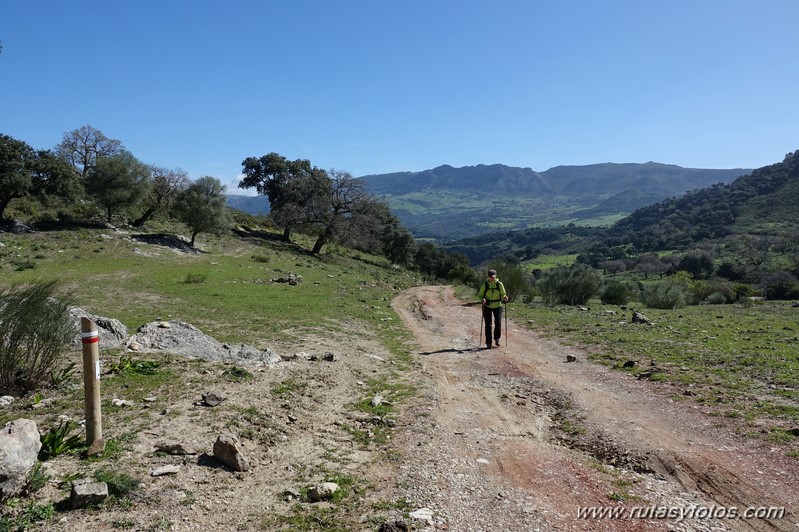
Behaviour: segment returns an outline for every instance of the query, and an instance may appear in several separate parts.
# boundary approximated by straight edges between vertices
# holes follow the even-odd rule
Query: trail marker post
[[[81,317],[81,336],[83,351],[83,370],[85,401],[86,434],[88,449],[88,455],[95,455],[103,452],[105,445],[102,432],[100,392],[99,335],[96,324],[86,317]]]

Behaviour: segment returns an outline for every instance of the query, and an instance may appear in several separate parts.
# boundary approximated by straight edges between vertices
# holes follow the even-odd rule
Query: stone
[[[72,344],[73,348],[78,349],[82,348],[80,333],[81,327],[81,318],[86,317],[94,322],[97,327],[99,336],[99,345],[101,349],[113,349],[121,347],[128,341],[129,333],[128,328],[118,320],[91,314],[84,310],[78,307],[72,307],[68,310],[75,325],[76,334]]]
[[[108,496],[108,487],[106,483],[102,482],[92,482],[89,480],[84,480],[73,483],[70,498],[70,504],[73,509],[78,509],[98,505],[104,501]]]
[[[28,474],[35,464],[42,444],[36,423],[32,420],[20,418],[5,425],[0,431],[0,499],[15,495],[25,483]]]
[[[380,525],[378,532],[407,532],[410,530],[408,525],[403,521],[395,521],[391,522],[385,522]]]
[[[576,356],[572,355],[567,355],[566,360],[567,363],[571,363],[576,362],[577,359]]]
[[[339,489],[339,485],[332,482],[325,482],[321,484],[310,488],[309,487],[308,494],[309,499],[313,502],[319,502],[319,501],[332,499],[334,495]]]
[[[179,473],[178,472],[181,470],[181,467],[177,465],[166,465],[157,468],[151,471],[150,475],[156,477]]]
[[[424,521],[429,525],[433,525],[433,511],[429,508],[421,508],[409,514],[412,519],[419,521]]]
[[[208,392],[202,395],[203,402],[206,406],[213,407],[218,406],[224,399],[216,394]]]
[[[213,447],[213,453],[215,458],[223,464],[238,472],[245,472],[250,469],[250,465],[240,446],[238,439],[234,436],[230,434],[221,434],[217,439]]]
[[[15,400],[13,396],[9,396],[8,395],[0,397],[0,407],[10,406],[14,401]]]
[[[179,443],[173,444],[159,443],[155,446],[157,451],[172,455],[196,455],[197,451],[192,446]]]

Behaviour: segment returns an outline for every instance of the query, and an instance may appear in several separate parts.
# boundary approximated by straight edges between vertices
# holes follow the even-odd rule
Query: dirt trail
[[[398,294],[392,305],[416,336],[422,368],[421,388],[428,391],[409,414],[397,443],[413,456],[413,463],[401,468],[399,482],[412,505],[431,507],[436,516],[433,526],[454,530],[799,530],[799,466],[781,450],[735,436],[688,399],[675,402],[666,395],[663,387],[588,362],[583,352],[540,337],[511,321],[507,347],[481,350],[479,308],[459,301],[450,287],[417,287]],[[734,506],[740,514],[749,507],[785,507],[782,519],[677,519],[674,512],[694,507],[721,512]],[[579,507],[622,507],[628,516],[635,506],[672,512],[668,519],[578,519]],[[567,355],[576,357],[575,363],[566,363]]]

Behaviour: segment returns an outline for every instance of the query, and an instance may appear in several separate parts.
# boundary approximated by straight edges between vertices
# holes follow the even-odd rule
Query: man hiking
[[[502,313],[503,311],[502,303],[508,301],[508,297],[504,285],[497,278],[496,270],[490,269],[487,273],[487,279],[481,286],[478,292],[478,298],[482,303],[482,313],[485,324],[485,328],[486,348],[492,348],[492,338],[496,347],[500,347]]]

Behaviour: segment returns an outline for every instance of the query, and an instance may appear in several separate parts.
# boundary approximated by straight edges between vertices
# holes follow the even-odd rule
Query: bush
[[[726,294],[722,292],[714,292],[707,296],[704,301],[709,304],[724,304],[728,302],[728,298]]]
[[[601,285],[601,274],[587,266],[578,264],[569,268],[555,268],[547,272],[537,284],[545,303],[551,305],[557,303],[572,305],[584,304],[597,293]]]
[[[732,286],[732,290],[734,294],[735,301],[747,300],[750,298],[758,295],[758,293],[751,285],[742,283],[737,283]]]
[[[208,278],[208,274],[194,273],[187,273],[184,278],[183,283],[186,284],[200,284],[205,282]]]
[[[632,291],[627,284],[617,280],[615,280],[606,284],[602,291],[600,297],[602,304],[615,305],[624,305],[632,298]]]
[[[502,262],[492,262],[486,266],[486,270],[494,268],[497,272],[497,279],[503,283],[510,301],[514,301],[529,291],[529,283],[524,269],[518,264],[514,265]],[[482,279],[477,287],[478,291],[480,286],[486,279]]]
[[[790,282],[779,282],[770,284],[766,288],[766,298],[772,300],[788,300],[799,299],[799,284]]]
[[[680,280],[674,279],[668,279],[651,284],[645,286],[642,296],[642,300],[644,304],[651,308],[662,309],[673,309],[683,307],[687,304],[689,293],[688,288],[685,283]]]
[[[30,285],[14,285],[0,289],[0,390],[25,392],[35,390],[51,377],[51,372],[59,367],[60,358],[78,332],[69,314],[67,297],[59,293],[59,282],[35,282]]]

